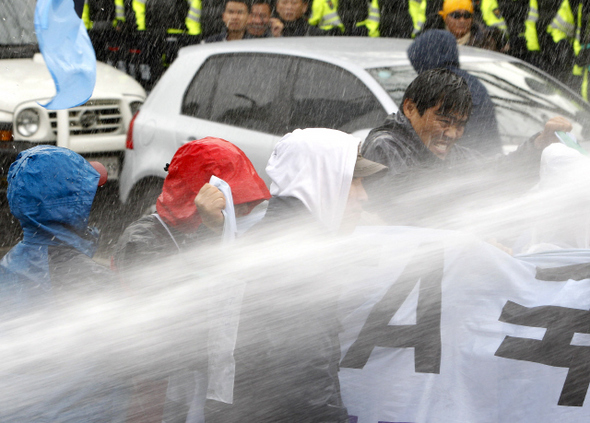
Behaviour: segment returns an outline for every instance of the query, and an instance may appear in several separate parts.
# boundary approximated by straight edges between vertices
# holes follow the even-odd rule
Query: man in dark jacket
[[[459,141],[460,145],[476,150],[485,155],[492,155],[502,152],[502,146],[493,104],[485,87],[477,78],[460,69],[457,44],[454,38],[448,31],[440,30],[430,30],[419,36],[408,48],[408,57],[412,65],[418,74],[431,69],[445,68],[462,77],[468,84],[472,100],[472,110],[463,135]]]
[[[279,18],[283,22],[284,26],[282,33],[282,36],[288,37],[295,36],[316,36],[327,35],[326,32],[316,27],[309,24],[305,16],[309,5],[308,0],[277,0],[276,5],[276,12]]]
[[[229,41],[252,38],[254,38],[246,32],[247,25],[251,9],[250,3],[244,0],[229,0],[225,2],[225,7],[222,15],[222,19],[225,25],[225,29],[221,33],[213,35],[205,39],[205,43],[224,41]]]
[[[99,182],[106,182],[106,170],[102,167],[103,177],[91,164],[78,154],[68,149],[51,146],[39,146],[21,152],[9,169],[7,196],[11,212],[20,222],[24,233],[23,239],[4,256],[0,263],[0,304],[4,323],[11,317],[33,316],[33,325],[38,318],[49,319],[81,298],[86,299],[112,291],[116,280],[109,270],[93,261],[92,257],[97,247],[98,231],[88,226],[89,215]],[[50,357],[65,364],[57,369],[50,366],[31,366],[24,371],[8,374],[3,371],[0,379],[12,381],[11,391],[18,401],[0,406],[0,420],[17,422],[46,421],[82,421],[89,422],[122,421],[126,408],[123,394],[106,373],[102,357],[84,357],[84,366],[70,365],[72,351],[65,349],[63,357]],[[43,340],[51,348],[59,342],[60,334],[55,334],[54,339]],[[10,335],[2,332],[3,337]]]
[[[435,69],[421,73],[409,86],[404,94],[401,110],[387,118],[383,125],[372,130],[363,144],[362,152],[364,157],[389,167],[388,176],[366,185],[369,197],[375,199],[371,207],[388,223],[445,227],[442,216],[447,210],[446,221],[456,223],[453,215],[458,207],[456,202],[460,199],[466,201],[479,193],[478,201],[498,201],[499,197],[491,195],[493,184],[499,191],[510,185],[510,196],[532,187],[538,177],[541,151],[549,144],[556,141],[555,131],[571,131],[571,125],[565,118],[553,118],[547,122],[542,132],[533,136],[513,153],[487,161],[476,151],[456,144],[463,134],[472,109],[471,95],[467,84],[462,77],[446,69]],[[452,195],[453,188],[458,190]]]

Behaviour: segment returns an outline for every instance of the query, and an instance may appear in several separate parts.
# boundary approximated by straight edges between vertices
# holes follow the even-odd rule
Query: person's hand
[[[558,141],[557,137],[555,136],[555,132],[558,131],[568,132],[572,130],[572,125],[566,118],[560,117],[554,117],[546,122],[545,126],[543,130],[539,136],[535,139],[534,144],[536,149],[542,150],[549,145],[553,143]]]
[[[226,201],[224,196],[220,190],[214,186],[208,183],[206,183],[200,190],[194,200],[195,205],[204,225],[208,228],[217,233],[221,233],[222,229],[223,229],[224,219],[222,212],[226,205]]]
[[[270,21],[270,25],[271,33],[273,37],[281,37],[284,28],[284,24],[283,23],[280,19],[276,18],[271,18]]]

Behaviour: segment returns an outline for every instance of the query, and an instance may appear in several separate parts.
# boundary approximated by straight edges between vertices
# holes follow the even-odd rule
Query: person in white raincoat
[[[232,405],[209,400],[206,406],[206,423],[251,421],[262,422],[348,422],[348,415],[341,399],[337,372],[340,355],[338,336],[339,327],[335,307],[335,291],[320,292],[322,274],[315,269],[324,268],[326,258],[318,257],[318,263],[301,263],[301,272],[292,275],[275,265],[276,273],[248,282],[243,300],[235,352],[235,380]],[[350,233],[358,223],[366,197],[361,178],[386,170],[385,166],[363,159],[359,153],[360,139],[336,130],[314,128],[298,130],[286,135],[277,144],[265,170],[272,180],[270,191],[272,195],[265,218],[245,236],[257,245],[257,251],[272,251],[273,257],[268,256],[270,264],[283,257],[296,258],[297,251],[311,241],[316,244],[332,240],[338,233]],[[261,292],[267,305],[269,298],[277,299],[272,307],[260,306]],[[311,294],[322,300],[305,301],[301,295]],[[269,278],[278,283],[269,285]],[[263,248],[270,242],[273,248]]]

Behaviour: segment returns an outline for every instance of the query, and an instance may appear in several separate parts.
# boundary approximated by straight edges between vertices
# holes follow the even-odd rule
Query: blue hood
[[[98,185],[99,173],[80,155],[68,149],[50,146],[39,146],[21,152],[9,169],[7,195],[11,212],[20,222],[24,232],[24,241],[29,243],[55,245],[63,243],[78,249],[86,250],[85,234],[90,211]]]
[[[449,31],[443,30],[428,30],[414,40],[408,49],[407,54],[410,61],[415,70],[419,74],[430,69],[445,68],[464,78],[468,85],[472,96],[472,101],[474,106],[478,106],[488,99],[488,92],[478,79],[459,67],[459,56],[456,38]]]
[[[24,233],[23,240],[12,249],[2,260],[0,267],[3,272],[20,275],[24,279],[40,283],[47,289],[50,289],[47,249],[48,245],[72,247],[91,258],[97,247],[98,231],[87,226],[91,207],[97,188],[100,175],[82,156],[68,149],[51,146],[39,146],[21,152],[9,169],[7,197],[12,214],[19,220]]]
[[[459,68],[459,56],[456,38],[449,31],[443,30],[429,30],[420,35],[410,46],[407,51],[408,57],[412,65],[418,74],[431,69],[442,68],[446,68],[454,71]]]

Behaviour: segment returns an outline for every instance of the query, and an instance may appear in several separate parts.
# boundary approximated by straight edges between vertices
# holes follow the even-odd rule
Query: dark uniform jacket
[[[291,22],[284,22],[284,28],[281,36],[288,37],[315,36],[319,36],[328,35],[326,32],[314,26],[310,25],[306,19],[302,18]]]
[[[216,42],[226,41],[227,37],[227,30],[223,30],[223,31],[217,34],[212,35],[208,37],[204,40],[205,43],[209,43]],[[251,35],[246,31],[242,39],[247,39],[258,38]]]

